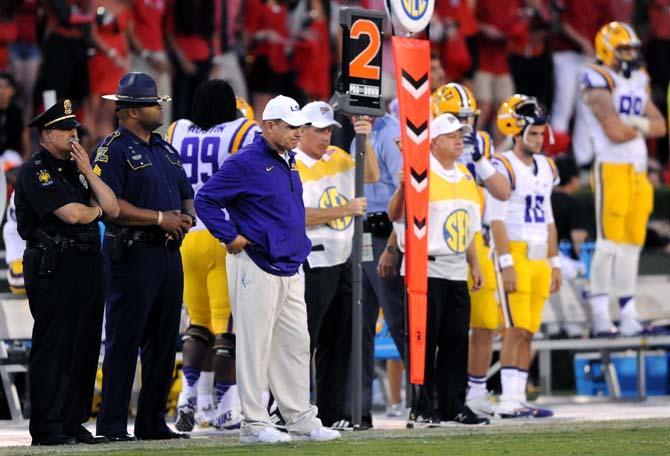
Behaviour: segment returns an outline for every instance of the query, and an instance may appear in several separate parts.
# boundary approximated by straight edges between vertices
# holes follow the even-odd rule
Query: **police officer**
[[[30,399],[32,412],[29,426],[33,445],[54,445],[78,443],[103,443],[104,439],[94,438],[82,425],[90,418],[100,343],[104,302],[103,271],[98,220],[118,217],[119,204],[110,188],[93,173],[87,152],[79,145],[76,130],[78,124],[69,99],[55,105],[31,121],[29,125],[38,128],[41,149],[20,169],[17,179],[15,198],[18,232],[27,243],[23,261],[26,290],[34,323],[29,365]]]
[[[155,80],[143,73],[127,73],[119,82],[117,94],[102,97],[115,101],[120,128],[99,143],[94,161],[94,170],[112,189],[119,199],[120,216],[111,223],[107,223],[103,245],[105,265],[110,271],[106,312],[106,338],[101,411],[97,421],[97,433],[113,441],[126,441],[136,439],[127,432],[128,409],[139,348],[142,364],[142,381],[135,424],[135,434],[138,439],[148,440],[186,438],[187,434],[175,433],[167,427],[164,414],[173,373],[183,290],[182,264],[179,249],[182,238],[194,223],[193,191],[182,166],[180,155],[153,130],[162,125],[163,115],[161,104],[170,98],[158,96]]]

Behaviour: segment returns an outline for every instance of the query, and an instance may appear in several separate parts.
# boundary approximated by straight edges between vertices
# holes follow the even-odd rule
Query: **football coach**
[[[238,386],[244,419],[241,426],[240,439],[241,443],[276,443],[297,440],[330,440],[340,437],[339,432],[323,427],[317,416],[317,408],[309,403],[309,372],[310,354],[303,280],[298,271],[312,249],[306,234],[301,182],[292,149],[296,147],[303,127],[308,121],[295,100],[281,95],[269,101],[262,115],[262,134],[258,134],[253,142],[225,161],[221,168],[198,192],[195,202],[196,213],[213,235],[227,246],[227,269],[230,297],[236,330],[236,361]],[[287,425],[288,434],[280,432],[272,425],[261,394],[269,388],[274,395]]]

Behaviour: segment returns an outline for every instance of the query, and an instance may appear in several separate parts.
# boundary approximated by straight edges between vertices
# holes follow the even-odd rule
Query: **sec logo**
[[[446,219],[443,228],[443,236],[448,247],[455,253],[464,253],[467,247],[470,236],[469,230],[470,224],[470,217],[468,211],[463,209],[458,209],[449,214]]]
[[[414,33],[422,31],[428,24],[433,13],[435,0],[390,0],[385,3],[387,12],[395,24],[401,26],[407,31]]]
[[[330,208],[343,206],[347,204],[349,200],[338,191],[336,187],[332,186],[326,188],[320,197],[318,207],[321,208]],[[345,230],[352,222],[353,217],[349,216],[341,217],[327,222],[326,225],[332,229],[339,231]]]

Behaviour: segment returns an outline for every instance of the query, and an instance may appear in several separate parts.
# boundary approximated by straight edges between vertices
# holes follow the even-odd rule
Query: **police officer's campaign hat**
[[[57,103],[30,121],[29,126],[33,126],[40,130],[56,129],[63,130],[70,130],[80,126],[73,111],[73,107],[71,102],[68,98]]]
[[[157,91],[157,86],[155,80],[147,74],[139,72],[132,72],[124,75],[119,82],[116,94],[107,95],[103,95],[102,98],[109,100],[115,101],[119,104],[128,105],[149,105],[171,101],[171,97],[167,96],[158,96]]]

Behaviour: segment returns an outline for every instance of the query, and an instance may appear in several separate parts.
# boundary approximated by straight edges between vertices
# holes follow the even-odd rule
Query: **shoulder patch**
[[[108,147],[106,146],[101,146],[97,148],[95,157],[94,162],[107,163],[109,159],[108,152]]]
[[[47,187],[53,184],[54,183],[52,178],[49,173],[46,169],[40,169],[37,173],[38,180],[42,187]]]

